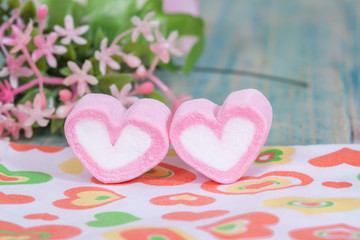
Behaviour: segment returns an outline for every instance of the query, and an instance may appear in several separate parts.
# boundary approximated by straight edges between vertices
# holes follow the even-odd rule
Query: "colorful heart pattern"
[[[291,162],[291,160],[290,156],[295,153],[295,149],[290,147],[282,147],[279,146],[275,147],[269,147],[263,148],[258,156],[254,162],[254,165],[262,166],[263,165],[273,165],[286,164],[290,162]]]
[[[314,214],[334,212],[339,212],[348,211],[360,208],[360,199],[354,198],[317,198],[295,197],[282,197],[278,198],[268,199],[263,202],[264,206],[275,208],[285,208],[297,210],[302,212],[306,214]]]
[[[174,186],[181,185],[192,182],[196,179],[196,175],[189,171],[179,167],[164,163],[160,163],[160,164],[150,170],[142,175],[132,180],[126,182],[118,183],[114,183],[114,185],[123,185],[137,183],[139,182],[144,184],[156,186]],[[92,180],[93,182],[99,184],[104,184],[93,177]]]
[[[207,205],[212,203],[215,202],[215,199],[211,197],[196,194],[190,193],[178,193],[180,194],[166,195],[157,197],[150,200],[151,203],[156,205],[160,205],[164,206],[181,204],[191,206],[198,206]]]
[[[59,217],[55,215],[46,213],[39,213],[35,214],[29,214],[23,217],[26,219],[32,220],[36,220],[53,221],[59,219]]]
[[[360,151],[351,149],[349,148],[343,148],[339,150],[328,154],[317,157],[309,160],[309,163],[314,166],[321,167],[331,167],[336,166],[342,164],[347,164],[353,166],[360,167]]]
[[[214,223],[198,227],[198,228],[207,232],[213,236],[217,239],[261,239],[270,237],[273,235],[273,231],[268,227],[277,223],[278,223],[279,219],[275,216],[271,214],[263,212],[254,212],[252,213],[242,214],[231,217],[218,221]]]
[[[343,240],[350,239],[360,239],[360,228],[355,227],[345,224],[334,224],[336,225],[316,226],[317,227],[304,228],[291,231],[289,234],[294,240],[314,240],[335,239]]]
[[[24,144],[12,142],[10,142],[9,146],[14,150],[16,151],[23,152],[29,151],[35,149],[45,153],[55,153],[63,150],[66,147],[50,146],[42,146],[36,145]]]
[[[11,171],[7,169],[4,165],[0,164],[0,185],[10,185],[31,184],[35,184],[44,183],[49,181],[53,178],[48,174],[40,172],[28,171]]]
[[[141,240],[195,240],[195,238],[179,229],[174,227],[168,227],[146,226],[141,226],[137,227],[123,228],[120,229],[112,230],[103,234],[104,237],[110,240],[118,239],[121,240],[132,240],[136,239]]]
[[[51,240],[60,239],[68,239],[78,235],[82,232],[80,229],[75,227],[63,225],[47,225],[24,228],[16,224],[9,222],[4,221],[0,221],[0,227],[1,225],[0,234],[0,239],[8,240],[17,239],[21,240],[26,239],[47,239]]]
[[[227,185],[223,185],[212,181],[208,181],[202,184],[201,188],[207,191],[215,193],[232,195],[245,194],[254,194],[259,193],[265,191],[270,191],[283,189],[293,187],[304,186],[310,184],[314,180],[309,176],[302,173],[290,171],[276,171],[267,173],[258,177],[249,176],[245,176],[241,178],[236,182],[232,184]]]
[[[94,227],[107,227],[116,226],[140,220],[141,219],[131,214],[124,212],[105,212],[103,213],[99,213],[94,216],[96,220],[85,223],[89,226]]]
[[[339,240],[360,239],[360,230],[358,222],[360,207],[360,198],[357,190],[360,185],[360,172],[357,163],[357,153],[360,149],[359,145],[326,145],[286,147],[277,146],[263,148],[246,175],[229,184],[219,184],[185,165],[173,150],[169,151],[164,162],[153,167],[135,179],[121,183],[105,184],[95,179],[69,149],[50,150],[42,147],[11,144],[0,141],[0,186],[0,239],[102,239],[139,239],[154,240],[177,239],[250,239]]]
[[[198,212],[191,212],[187,211],[181,212],[174,212],[166,214],[162,216],[163,219],[179,221],[183,221],[190,222],[197,221],[205,219],[217,217],[229,213],[229,211],[225,210],[208,210],[210,211]]]
[[[24,204],[34,202],[35,200],[32,196],[17,194],[6,194],[2,192],[0,192],[0,205],[3,204]]]
[[[70,189],[64,192],[64,193],[68,198],[55,201],[53,205],[60,208],[69,209],[75,209],[77,210],[93,208],[105,205],[124,198],[126,197],[112,191],[108,189],[96,187],[78,187],[76,188]]]

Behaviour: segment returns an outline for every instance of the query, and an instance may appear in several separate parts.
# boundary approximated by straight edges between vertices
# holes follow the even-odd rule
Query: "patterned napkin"
[[[142,176],[126,183],[105,185],[93,178],[84,168],[69,148],[25,145],[0,141],[0,239],[147,239],[154,240],[177,239],[319,239],[360,239],[360,145],[321,145],[286,147],[268,147],[263,149],[256,161],[243,178],[233,184],[223,185],[215,183],[187,166],[171,151],[162,163]]]

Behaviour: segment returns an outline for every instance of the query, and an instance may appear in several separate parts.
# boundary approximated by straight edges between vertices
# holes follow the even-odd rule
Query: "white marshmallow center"
[[[108,170],[115,169],[124,166],[134,160],[141,156],[150,148],[152,140],[148,134],[139,128],[133,125],[128,125],[123,128],[119,137],[116,141],[114,145],[112,144],[105,124],[101,122],[93,120],[85,120],[87,121],[82,121],[76,124],[75,131],[79,142],[91,158],[102,168]]]
[[[255,131],[255,125],[250,120],[239,118],[233,118],[228,121],[224,127],[222,137],[220,140],[211,129],[205,125],[201,124],[193,125],[187,128],[181,133],[180,140],[185,149],[195,158],[216,169],[222,171],[226,171],[235,165],[246,152],[250,145],[254,137]]]

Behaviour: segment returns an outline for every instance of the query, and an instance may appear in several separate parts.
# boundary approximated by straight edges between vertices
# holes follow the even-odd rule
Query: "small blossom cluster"
[[[115,73],[125,66],[136,81],[124,84],[119,90],[117,83],[109,86],[109,92],[125,106],[128,107],[140,98],[138,96],[150,94],[156,86],[169,98],[174,109],[183,101],[189,99],[189,96],[181,96],[177,98],[161,80],[154,75],[154,71],[159,62],[168,63],[172,56],[185,56],[197,40],[196,38],[191,36],[179,37],[178,32],[173,30],[166,38],[159,30],[160,22],[155,20],[155,12],[150,12],[142,19],[136,16],[131,18],[132,27],[115,37],[110,44],[108,37],[101,39],[99,48],[88,58],[81,63],[69,60],[65,63],[69,73],[65,76],[52,76],[42,70],[39,66],[41,61],[45,62],[48,68],[56,69],[59,65],[59,57],[67,53],[71,44],[80,46],[88,44],[89,38],[84,37],[89,30],[89,25],[76,26],[72,15],[65,15],[63,26],[56,25],[51,29],[44,30],[48,13],[47,5],[42,5],[37,10],[36,18],[25,21],[20,17],[20,9],[15,9],[11,17],[0,25],[0,49],[6,60],[5,64],[0,70],[0,139],[20,138],[20,131],[24,131],[24,136],[28,138],[32,137],[34,127],[47,127],[51,119],[65,119],[78,100],[86,94],[93,92],[92,88],[100,83],[101,76]],[[151,64],[146,66],[140,58],[133,53],[126,52],[121,49],[120,42],[128,36],[132,42],[138,41],[140,36],[148,42],[150,51],[154,54]],[[43,86],[56,86],[58,95],[56,104],[48,100]],[[32,96],[24,100],[17,101],[19,95],[30,93],[34,89]],[[99,75],[93,72],[94,64],[98,67]]]

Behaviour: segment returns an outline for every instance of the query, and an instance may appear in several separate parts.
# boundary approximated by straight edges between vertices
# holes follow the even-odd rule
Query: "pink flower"
[[[57,116],[62,119],[66,118],[74,106],[76,102],[75,102],[68,101],[64,103],[64,105],[59,106],[56,111],[56,116]]]
[[[105,38],[101,41],[100,50],[101,51],[95,51],[95,59],[97,59],[100,63],[100,71],[102,74],[103,76],[106,72],[106,67],[107,65],[113,69],[118,70],[120,69],[120,64],[113,59],[112,60],[111,56],[119,53],[119,48],[117,45],[113,45],[108,48],[107,49],[108,40],[109,39]]]
[[[11,87],[8,81],[6,80],[5,79],[4,83],[0,82],[0,101],[6,103],[13,102],[14,100],[14,95],[12,91]]]
[[[31,138],[33,134],[33,130],[31,125],[29,126],[25,126],[24,124],[29,117],[29,115],[25,113],[22,112],[16,108],[12,109],[12,112],[17,119],[18,120],[18,124],[17,124],[19,128],[23,129],[25,133],[25,137],[30,138]],[[12,135],[15,137],[13,133]]]
[[[188,54],[194,45],[198,40],[198,38],[194,36],[182,36],[174,43],[174,47],[181,51],[183,55],[184,55]]]
[[[14,25],[11,26],[12,30],[13,37],[11,38],[5,37],[4,36],[2,40],[3,44],[11,46],[15,46],[11,49],[10,53],[15,53],[17,52],[27,45],[31,40],[31,34],[33,26],[33,23],[31,19],[30,20],[24,32],[22,32],[18,26]]]
[[[155,87],[153,83],[149,82],[144,82],[140,84],[141,85],[136,86],[135,90],[137,93],[146,95],[151,93],[151,91],[152,93]]]
[[[178,36],[178,32],[176,31],[172,31],[169,35],[168,39],[165,39],[163,35],[158,31],[155,32],[155,33],[157,41],[156,43],[150,45],[150,50],[158,55],[160,58],[164,63],[168,63],[170,60],[170,54],[177,56],[181,56],[184,54],[181,50],[176,48],[175,46],[176,40]]]
[[[165,13],[169,13],[174,14],[178,13],[194,15],[192,16],[197,17],[199,16],[199,9],[198,2],[195,0],[180,0],[182,1],[176,0],[163,0],[162,6]]]
[[[37,94],[35,97],[33,104],[29,101],[26,102],[25,105],[18,105],[18,109],[29,116],[24,123],[24,127],[31,126],[36,122],[41,126],[44,127],[49,123],[49,120],[44,118],[48,118],[54,113],[55,109],[55,108],[52,107],[48,108],[42,108],[42,102],[43,102],[41,94]]]
[[[159,22],[157,21],[153,21],[149,22],[149,20],[155,16],[155,13],[153,12],[149,12],[144,18],[144,20],[142,20],[138,17],[137,16],[133,16],[131,19],[131,21],[136,27],[133,32],[132,35],[132,41],[135,42],[140,34],[142,33],[144,36],[146,40],[151,42],[154,41],[154,37],[151,31],[151,28],[156,28],[159,26]]]
[[[11,110],[11,112],[15,109],[13,104],[4,104],[0,103],[0,132],[2,136],[5,128],[6,132],[7,130],[7,134],[11,134],[16,140],[17,138],[18,140],[21,127],[12,117],[10,113]]]
[[[8,55],[7,60],[6,58],[7,67],[4,67],[0,72],[0,77],[10,76],[9,79],[10,79],[10,83],[12,88],[17,88],[18,84],[18,77],[20,76],[29,77],[34,73],[31,69],[27,67],[23,67],[23,65],[26,60],[25,56],[24,55],[20,55],[20,56],[16,58],[12,55]]]
[[[74,74],[71,75],[64,79],[64,80],[63,84],[67,86],[77,83],[77,89],[79,96],[83,96],[85,93],[90,92],[89,88],[88,83],[92,85],[96,85],[98,82],[97,78],[91,75],[87,74],[90,69],[91,69],[92,65],[90,61],[86,60],[82,67],[82,69],[80,69],[76,63],[69,61],[68,63],[68,67],[72,70]]]
[[[4,129],[16,139],[20,138],[19,137],[21,128],[17,122],[13,118],[9,117],[1,116],[1,120],[0,123],[1,127],[0,129],[2,133]]]
[[[0,102],[0,114],[4,114],[10,116],[9,113],[9,111],[13,109],[14,107],[14,105],[10,103],[2,104],[4,103]]]
[[[61,41],[61,43],[66,45],[71,43],[70,42],[72,41],[80,45],[83,45],[87,43],[87,40],[79,36],[81,35],[88,31],[89,27],[88,25],[81,26],[77,28],[74,27],[74,21],[72,16],[70,15],[66,15],[64,22],[65,28],[63,28],[57,25],[54,26],[55,31],[57,32],[59,36],[64,36],[64,37]]]
[[[137,69],[134,75],[134,78],[137,79],[143,79],[145,78],[147,74],[147,70],[144,65],[140,65]]]
[[[32,58],[35,62],[39,59],[44,55],[45,55],[47,62],[49,66],[54,68],[57,67],[57,62],[55,56],[54,58],[54,54],[63,54],[67,52],[67,51],[66,47],[58,45],[54,45],[58,37],[56,33],[51,33],[46,37],[46,41],[42,36],[36,36],[34,39],[34,43],[39,48],[35,50],[32,54]]]
[[[132,54],[122,54],[123,59],[124,61],[129,67],[134,68],[138,67],[141,63],[141,59],[136,56],[135,56]]]
[[[45,5],[41,5],[38,9],[37,12],[37,16],[39,20],[43,20],[47,17],[48,13],[48,9],[47,5],[43,4]]]
[[[130,83],[126,83],[122,88],[120,92],[115,84],[112,84],[110,87],[111,95],[112,95],[116,98],[126,107],[130,106],[140,98],[133,96],[132,97],[130,92],[132,87]]]

